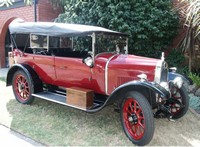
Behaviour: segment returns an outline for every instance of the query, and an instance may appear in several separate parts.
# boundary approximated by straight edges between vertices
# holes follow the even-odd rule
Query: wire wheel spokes
[[[129,98],[125,100],[123,108],[123,117],[125,124],[126,127],[128,131],[132,138],[135,138],[133,139],[138,140],[142,138],[144,134],[145,128],[144,117],[142,109],[136,100],[132,98]]]
[[[14,85],[15,87],[15,91],[18,97],[23,101],[27,100],[29,98],[30,94],[30,89],[28,81],[23,75],[20,74],[16,76]]]
[[[169,105],[171,110],[171,113],[176,114],[180,112],[183,104],[183,98],[182,97],[179,89],[175,87],[174,86],[171,90],[171,95],[173,96],[170,96],[174,99],[173,100]]]

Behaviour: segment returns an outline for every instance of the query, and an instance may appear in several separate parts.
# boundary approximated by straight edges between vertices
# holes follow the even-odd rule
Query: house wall
[[[4,10],[0,10],[0,68],[2,68],[6,66],[5,59],[5,39],[8,28],[8,26],[14,19],[19,18],[20,18],[26,21],[34,21],[34,5],[28,6],[25,5],[20,7],[15,8],[11,8]],[[37,7],[37,21],[52,21],[59,15],[59,11],[54,9],[48,0],[38,0]]]

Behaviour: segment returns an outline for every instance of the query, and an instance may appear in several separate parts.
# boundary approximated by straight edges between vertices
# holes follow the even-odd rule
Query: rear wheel
[[[33,98],[32,93],[34,93],[34,90],[31,79],[29,78],[28,77],[24,71],[20,70],[16,72],[13,77],[12,84],[14,94],[17,101],[23,104],[29,104],[33,102],[34,96]]]
[[[154,132],[154,120],[152,110],[149,103],[145,97],[140,93],[139,92],[131,91],[133,92],[128,92],[123,100],[122,104],[121,105],[121,121],[123,129],[126,135],[134,144],[139,145],[144,145],[148,144],[151,140],[153,136]]]

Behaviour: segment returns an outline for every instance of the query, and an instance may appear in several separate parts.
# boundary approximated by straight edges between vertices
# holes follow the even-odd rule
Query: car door
[[[56,79],[54,64],[54,56],[40,55],[34,54],[33,59],[34,65],[34,69],[38,74],[43,82],[50,84],[54,84],[54,83]]]
[[[82,62],[82,58],[70,57],[61,57],[55,56],[55,62],[56,80],[56,85],[57,85],[65,87],[79,87],[91,89],[91,71],[90,67],[89,67]]]

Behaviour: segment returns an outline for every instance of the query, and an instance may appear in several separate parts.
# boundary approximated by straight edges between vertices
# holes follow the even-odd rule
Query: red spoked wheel
[[[21,101],[26,101],[28,98],[30,94],[30,90],[28,82],[24,76],[22,75],[17,75],[15,79],[14,84],[15,90],[17,95]]]
[[[139,145],[144,145],[148,144],[151,140],[153,136],[154,132],[154,122],[152,110],[149,103],[145,97],[141,94],[137,92],[128,92],[126,96],[122,103],[121,112],[121,119],[123,128],[127,136],[134,144]]]
[[[31,94],[33,93],[32,82],[31,84],[31,79],[27,78],[29,77],[22,71],[20,70],[18,71],[14,74],[14,75],[12,83],[13,87],[13,91],[16,99],[18,101],[21,103],[26,104],[30,104],[33,100],[33,98]]]
[[[126,127],[132,138],[135,138],[133,139],[138,140],[142,138],[144,134],[145,127],[144,120],[145,119],[143,113],[143,112],[140,106],[136,100],[132,98],[128,98],[125,102],[124,104],[123,111],[123,117]]]
[[[174,86],[171,89],[171,98],[169,102],[168,103],[168,104],[170,108],[171,113],[173,114],[172,118],[175,119],[181,118],[181,117],[185,115],[185,114],[188,110],[189,104],[189,98],[186,90],[184,86],[183,85],[180,89]]]

